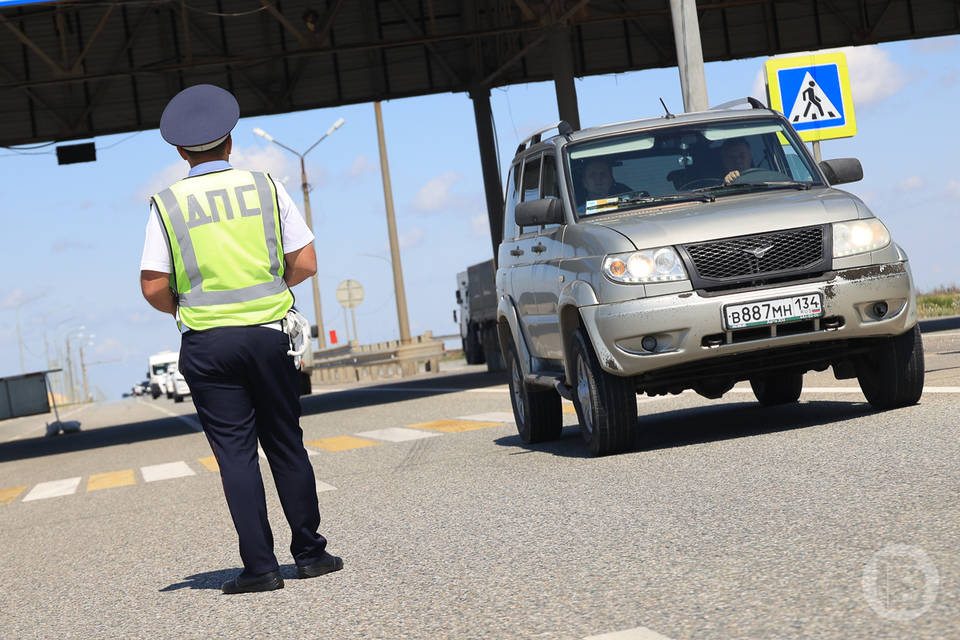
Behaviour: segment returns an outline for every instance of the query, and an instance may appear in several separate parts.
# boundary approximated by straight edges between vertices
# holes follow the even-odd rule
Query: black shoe
[[[221,588],[224,594],[231,594],[255,592],[263,592],[284,588],[284,583],[279,569],[270,572],[256,576],[246,578],[241,575],[231,580],[224,583]]]
[[[343,566],[343,562],[341,558],[324,552],[323,556],[317,561],[309,565],[301,566],[297,566],[297,577],[302,579],[316,577],[341,570]]]

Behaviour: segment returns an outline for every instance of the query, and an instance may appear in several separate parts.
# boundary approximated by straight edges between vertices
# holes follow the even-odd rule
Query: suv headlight
[[[884,248],[890,243],[890,233],[878,218],[869,218],[867,219],[833,223],[833,258],[854,255]]]
[[[680,257],[672,247],[658,248],[626,253],[612,254],[605,257],[603,264],[603,272],[609,279],[619,283],[648,283],[683,280],[687,279],[687,275]]]

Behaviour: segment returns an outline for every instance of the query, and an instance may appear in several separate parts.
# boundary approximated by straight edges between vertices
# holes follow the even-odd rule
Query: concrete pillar
[[[574,75],[573,49],[570,39],[570,29],[566,26],[556,26],[550,31],[550,44],[552,68],[554,78],[559,118],[566,121],[576,130],[580,130],[580,122]]]
[[[473,90],[470,95],[473,103],[478,142],[492,245],[494,261],[496,258],[503,234],[503,202],[504,192],[500,176],[498,154],[494,134],[489,89]]]
[[[700,32],[695,0],[670,0],[671,13],[676,44],[678,65],[683,99],[684,111],[703,111],[709,108],[705,78]]]

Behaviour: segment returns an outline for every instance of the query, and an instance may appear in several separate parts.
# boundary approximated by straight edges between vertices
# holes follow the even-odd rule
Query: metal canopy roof
[[[0,145],[81,138],[157,127],[163,106],[179,89],[204,81],[224,86],[237,94],[243,117],[451,91],[482,91],[494,86],[552,79],[548,33],[558,25],[568,25],[577,77],[676,65],[676,54],[668,0],[221,0],[81,0],[7,7],[0,12]],[[960,0],[699,0],[698,5],[705,61],[780,54],[795,51],[960,33]]]

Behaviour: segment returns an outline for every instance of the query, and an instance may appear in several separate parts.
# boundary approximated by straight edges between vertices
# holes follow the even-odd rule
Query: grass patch
[[[960,315],[960,289],[955,285],[939,287],[928,293],[919,294],[917,299],[920,318],[930,318]]]

